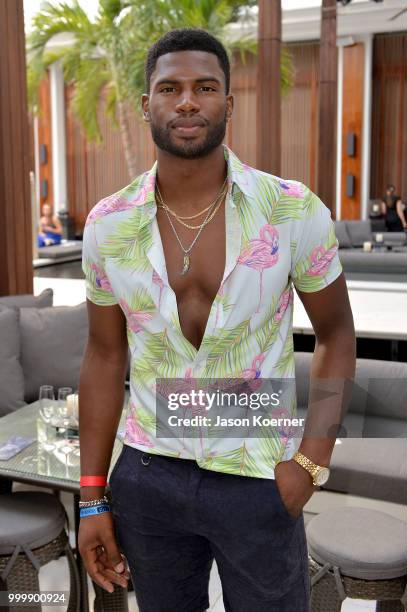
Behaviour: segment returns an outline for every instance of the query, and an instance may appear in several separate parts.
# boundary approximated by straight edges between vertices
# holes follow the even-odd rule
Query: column
[[[373,63],[373,34],[368,34],[364,39],[364,77],[363,116],[363,124],[362,133],[363,137],[362,148],[361,196],[361,219],[367,219],[369,215],[370,189],[371,153],[371,136],[372,114],[372,85]]]
[[[52,156],[54,213],[56,214],[62,209],[67,207],[67,181],[66,158],[65,107],[64,82],[62,67],[58,61],[50,66],[50,87],[51,109]]]
[[[258,18],[258,44],[257,93],[257,158],[256,165],[260,170],[280,176],[281,156],[281,78],[280,73],[281,51],[281,0],[259,0],[258,5],[259,9]]]
[[[32,293],[33,289],[32,252],[32,238],[29,165],[29,130],[27,102],[23,0],[0,0],[0,81],[1,85],[0,108],[0,295]]]

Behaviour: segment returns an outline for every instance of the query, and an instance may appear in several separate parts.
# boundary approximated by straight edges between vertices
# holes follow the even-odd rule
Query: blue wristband
[[[95,515],[106,512],[110,512],[111,510],[110,506],[106,504],[97,505],[97,506],[82,508],[80,510],[80,518],[87,517],[85,516]]]

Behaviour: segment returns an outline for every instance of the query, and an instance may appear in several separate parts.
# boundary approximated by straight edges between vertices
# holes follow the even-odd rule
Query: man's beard
[[[227,123],[225,114],[223,120],[215,125],[211,126],[207,132],[206,137],[203,141],[197,142],[193,139],[186,139],[181,142],[175,142],[171,137],[171,127],[159,127],[151,121],[150,126],[153,140],[157,147],[175,156],[187,159],[191,159],[203,157],[210,153],[221,144],[225,136]]]

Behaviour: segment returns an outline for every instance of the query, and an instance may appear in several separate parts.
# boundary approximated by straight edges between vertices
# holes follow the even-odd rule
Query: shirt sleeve
[[[339,277],[342,271],[342,267],[338,255],[338,241],[335,234],[334,224],[332,220],[330,211],[320,199],[306,186],[302,184],[303,196],[300,217],[293,221],[293,230],[291,246],[292,257],[291,276],[296,289],[303,292],[316,292],[327,286]]]
[[[98,305],[103,306],[114,305],[118,303],[105,270],[104,261],[100,253],[97,241],[97,228],[95,222],[91,222],[86,224],[83,237],[82,258],[82,269],[85,275],[86,289],[86,297],[92,302]]]

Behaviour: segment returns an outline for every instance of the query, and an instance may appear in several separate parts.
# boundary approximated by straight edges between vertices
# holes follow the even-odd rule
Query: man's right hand
[[[113,518],[111,512],[106,512],[101,514],[82,518],[80,521],[78,541],[78,545],[79,551],[84,563],[86,570],[94,582],[109,592],[113,592],[114,589],[113,584],[126,588],[130,574],[127,568],[125,557],[120,553],[115,536]]]

